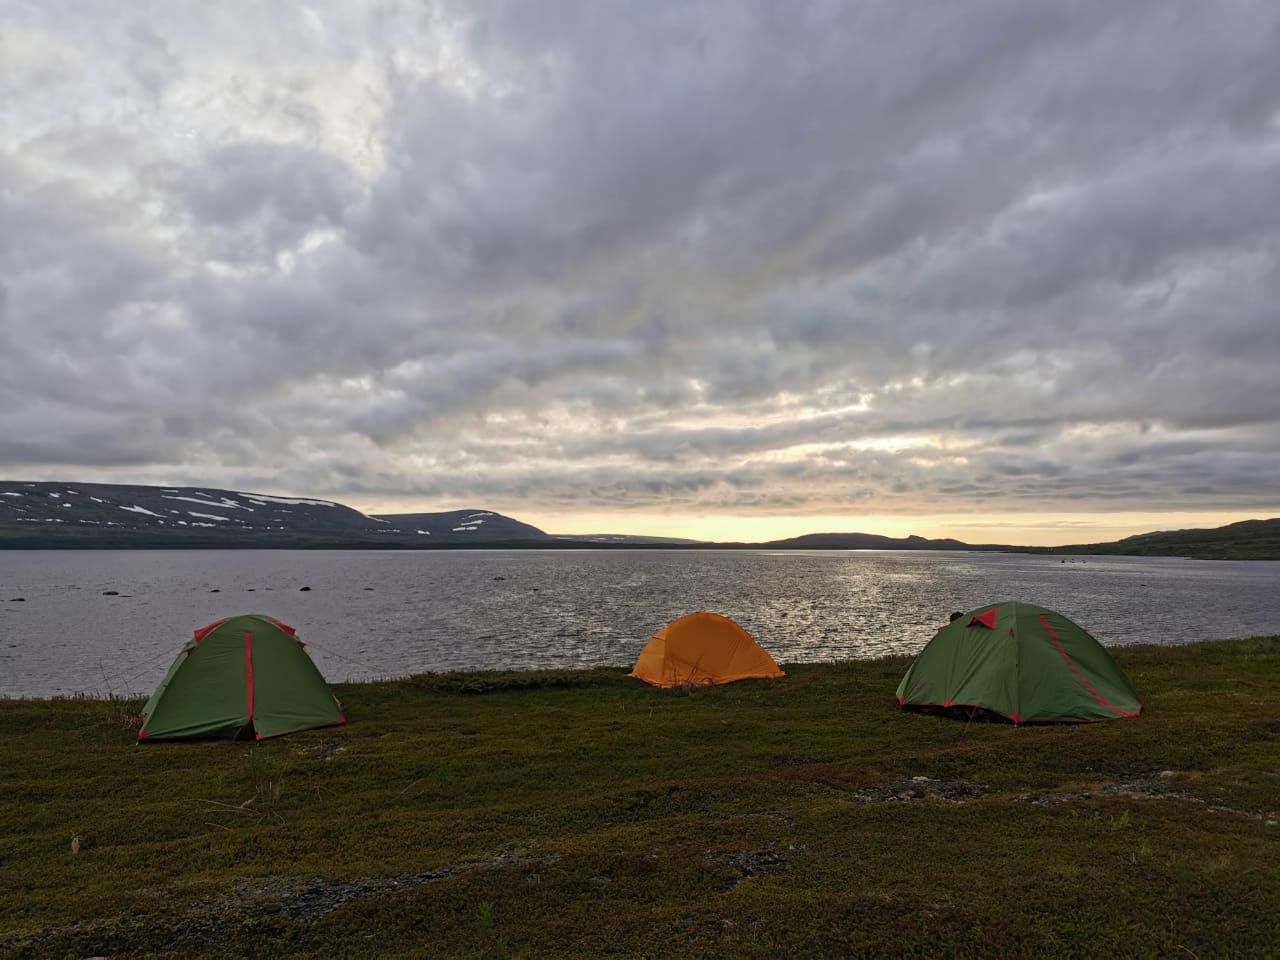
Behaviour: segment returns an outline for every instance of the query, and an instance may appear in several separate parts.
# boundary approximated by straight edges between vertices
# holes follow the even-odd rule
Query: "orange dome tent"
[[[654,635],[640,654],[630,675],[657,687],[668,688],[689,685],[713,685],[751,678],[773,678],[785,676],[770,655],[757,643],[745,629],[731,619],[714,613],[698,612],[679,618]]]

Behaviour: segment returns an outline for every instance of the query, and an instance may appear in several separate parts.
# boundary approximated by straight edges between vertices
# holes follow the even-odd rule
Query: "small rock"
[[[211,593],[220,593],[220,589],[218,588],[214,588],[209,591]]]
[[[504,581],[507,579],[503,576],[494,576],[496,577],[492,577],[493,581]]]
[[[309,586],[304,586],[300,588],[299,592],[309,592],[313,589]]]
[[[1034,794],[1023,794],[1014,798],[1014,802],[1031,804],[1044,806],[1054,802],[1051,798],[1042,795]]]
[[[338,741],[326,741],[319,746],[314,752],[310,754],[314,759],[327,759],[334,754],[346,749],[344,744]]]
[[[855,799],[869,803],[906,802],[932,797],[952,802],[961,802],[976,799],[987,791],[985,785],[958,780],[936,779],[925,777],[914,777],[910,780],[891,782],[883,785],[854,792]]]
[[[25,602],[25,597],[17,597],[15,598],[11,598],[9,602]]]
[[[107,591],[103,591],[102,596],[119,596],[119,591],[109,590]]]
[[[770,850],[767,845],[764,849],[744,850],[722,853],[714,853],[708,850],[704,855],[704,859],[725,865],[737,872],[738,876],[730,879],[721,884],[721,892],[728,892],[737,886],[742,880],[771,873],[790,870],[790,865],[787,860]]]
[[[256,592],[256,588],[247,588],[247,592]]]
[[[1172,770],[1163,770],[1157,776],[1162,779],[1167,779],[1172,777],[1176,775],[1176,771]]]
[[[363,590],[372,592],[375,589],[372,587],[367,587],[367,586],[363,588]]]

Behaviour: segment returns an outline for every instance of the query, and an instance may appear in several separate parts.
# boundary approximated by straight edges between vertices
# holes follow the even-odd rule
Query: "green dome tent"
[[[346,723],[340,707],[292,628],[263,615],[243,615],[218,621],[195,632],[143,709],[144,722],[138,742],[165,739],[251,736],[259,740],[312,728]]]
[[[1107,651],[1090,634],[1060,614],[1031,604],[1007,602],[970,611],[940,630],[919,655],[898,686],[897,697],[900,708],[973,717],[976,711],[1008,719],[1016,724],[1042,722],[1082,722],[1137,716],[1144,707],[1131,685]]]

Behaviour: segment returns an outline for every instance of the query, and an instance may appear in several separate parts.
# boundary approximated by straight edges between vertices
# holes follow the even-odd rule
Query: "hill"
[[[627,535],[552,536],[537,527],[491,510],[474,509],[427,513],[368,515],[336,501],[268,495],[208,487],[168,487],[70,482],[0,481],[0,548],[377,548],[538,547],[575,548],[669,545],[693,545],[697,541]]]
[[[432,536],[438,541],[464,540],[470,542],[537,540],[549,540],[548,535],[537,527],[491,511],[463,510],[437,513],[387,514],[373,515],[373,519],[390,525],[398,531],[413,531],[414,536]]]
[[[205,487],[161,487],[137,485],[0,481],[0,547],[147,547],[403,547],[487,545],[516,541],[553,542],[549,536],[536,528],[486,509],[372,517],[335,501],[265,495]]]
[[[684,538],[635,535],[601,534],[589,535],[557,535],[554,539],[576,545],[591,545],[603,547],[650,546],[695,546],[714,547],[718,544]]]
[[[1280,559],[1280,519],[1239,521],[1219,528],[1152,532],[1112,542],[1049,547],[973,544],[950,538],[931,539],[915,535],[899,538],[863,533],[815,533],[759,543],[743,542],[715,543],[668,537],[605,534],[557,536],[493,510],[475,509],[430,513],[368,515],[336,501],[257,494],[206,487],[169,487],[68,482],[0,481],[0,548],[365,548],[426,549],[470,547],[526,547],[568,549],[649,548],[687,549],[926,550],[966,550],[1044,553],[1191,557],[1203,559]]]
[[[758,546],[777,549],[858,549],[931,550],[967,550],[980,549],[1009,550],[1018,548],[1004,546],[972,545],[953,539],[929,539],[915,535],[899,538],[863,533],[816,533],[767,542]]]
[[[1270,560],[1280,559],[1280,517],[1262,520],[1246,520],[1216,528],[1153,532],[1129,537],[1115,542],[1074,545],[1052,548],[1053,553],[1191,557],[1203,559],[1247,559]]]
[[[576,549],[588,548],[851,549],[913,549],[924,550],[1019,549],[993,546],[974,547],[954,539],[898,538],[858,533],[818,533],[764,543],[709,543],[670,537],[608,534],[552,535],[534,526],[490,510],[477,509],[446,512],[368,515],[335,501],[274,496],[208,487],[166,487],[68,482],[0,481],[0,548],[363,548],[534,547]]]

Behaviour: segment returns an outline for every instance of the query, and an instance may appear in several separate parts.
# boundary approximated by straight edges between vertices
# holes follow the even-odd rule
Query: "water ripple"
[[[1020,599],[1057,609],[1093,632],[1103,643],[1177,643],[1200,639],[1280,632],[1280,563],[1131,558],[1071,558],[955,552],[572,551],[327,552],[311,551],[10,551],[0,558],[0,696],[150,692],[192,629],[221,617],[246,612],[265,612],[297,627],[329,680],[358,680],[430,670],[629,665],[653,631],[690,610],[715,610],[739,620],[781,661],[845,660],[919,651],[950,612],[1005,599]]]

